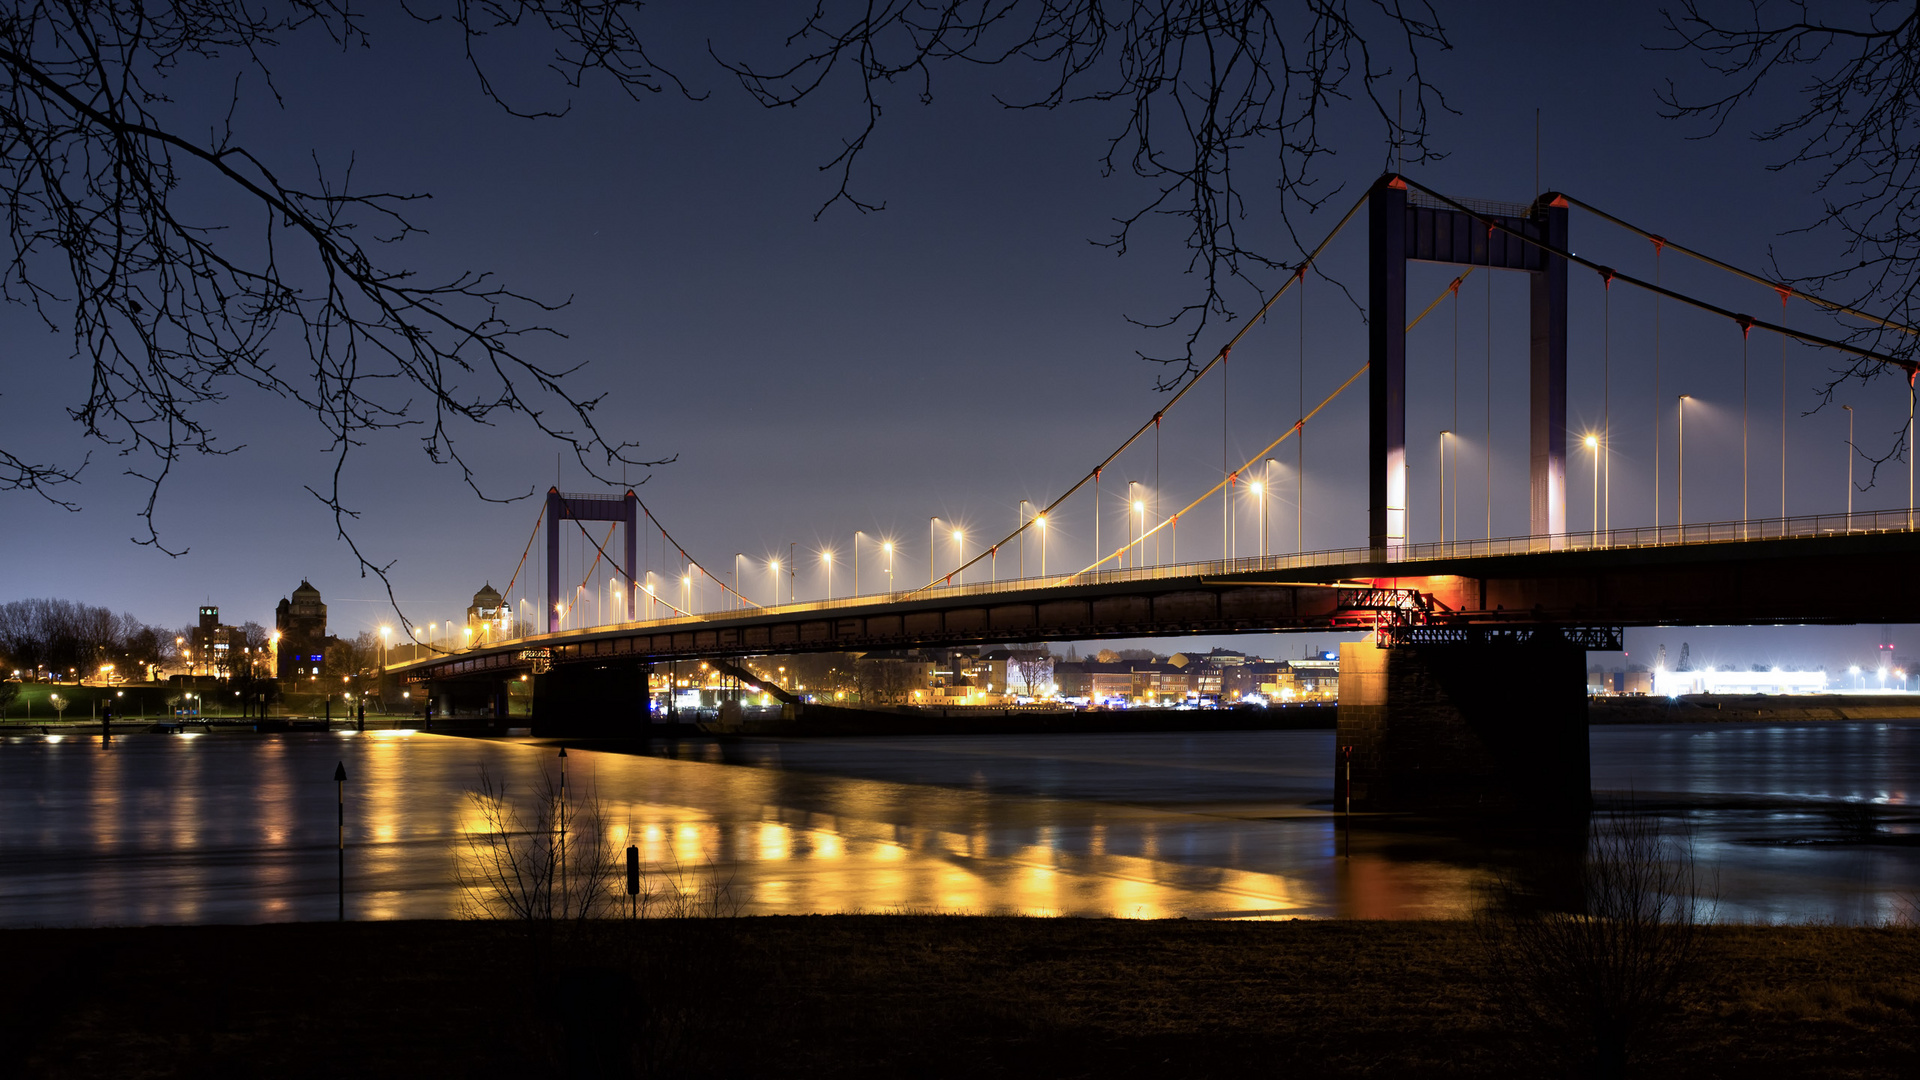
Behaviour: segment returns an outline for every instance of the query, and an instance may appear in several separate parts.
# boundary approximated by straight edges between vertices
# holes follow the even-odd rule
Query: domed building
[[[502,629],[500,621],[503,613],[503,598],[488,582],[473,596],[471,605],[466,611],[466,626],[472,633],[472,640],[477,641],[485,640],[488,636],[498,637]]]
[[[276,607],[276,628],[277,632],[276,678],[306,680],[323,672],[327,642],[327,609],[318,590],[304,579],[288,598],[283,598]]]

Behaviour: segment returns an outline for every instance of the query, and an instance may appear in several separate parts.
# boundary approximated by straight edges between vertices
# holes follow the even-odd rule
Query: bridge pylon
[[[549,633],[558,631],[560,618],[560,552],[559,535],[562,520],[587,521],[609,521],[623,523],[624,562],[621,568],[627,581],[626,600],[628,622],[635,618],[634,608],[637,564],[638,512],[639,503],[635,492],[629,489],[621,496],[590,494],[563,494],[555,487],[549,489],[545,514],[547,539],[547,620]]]
[[[1406,329],[1407,321],[1406,262],[1421,261],[1522,271],[1530,275],[1530,530],[1535,537],[1565,534],[1568,307],[1568,262],[1542,248],[1567,251],[1568,207],[1554,192],[1541,195],[1531,205],[1451,202],[1413,191],[1397,173],[1380,177],[1369,196],[1369,545],[1377,559],[1398,559],[1407,540]]]

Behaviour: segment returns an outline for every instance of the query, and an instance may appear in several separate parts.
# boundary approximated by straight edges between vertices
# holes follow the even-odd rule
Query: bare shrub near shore
[[[623,855],[617,851],[604,804],[592,791],[577,796],[573,787],[563,792],[555,775],[547,773],[528,790],[524,809],[483,766],[476,786],[465,795],[471,815],[455,851],[455,877],[461,889],[461,912],[465,917],[541,921],[611,918],[727,918],[739,916],[741,904],[733,889],[733,877],[708,859],[703,869],[687,868],[676,858],[664,866],[641,863],[637,893],[625,892]]]
[[[1543,1053],[1573,1076],[1624,1077],[1647,1040],[1685,1001],[1700,960],[1701,928],[1712,902],[1699,878],[1689,837],[1668,835],[1655,816],[1627,809],[1604,812],[1591,819],[1581,879],[1585,911],[1544,911],[1511,876],[1495,882],[1475,914],[1475,925],[1495,991],[1516,1019],[1546,1036]]]
[[[643,862],[641,867],[639,896],[649,898],[636,904],[639,918],[716,919],[739,917],[742,903],[734,892],[732,874],[725,874],[709,859],[703,872],[689,871],[676,860],[670,866],[655,868]]]
[[[473,815],[456,850],[455,875],[462,892],[462,912],[466,917],[543,921],[592,919],[615,913],[617,867],[601,801],[591,791],[579,797],[548,771],[528,791],[525,812],[483,766],[476,786],[465,797]]]
[[[462,893],[462,913],[469,918],[506,920],[524,928],[506,940],[518,942],[517,1004],[506,1022],[528,1065],[534,1072],[570,1076],[678,1077],[700,1072],[707,1046],[720,1036],[704,1004],[732,992],[733,944],[729,920],[741,911],[730,876],[708,859],[703,868],[686,868],[675,858],[665,865],[642,864],[635,894],[626,893],[625,859],[603,803],[591,789],[561,788],[558,776],[546,771],[518,800],[482,766],[476,786],[466,794],[468,815],[455,851],[455,874]],[[700,927],[660,935],[618,925],[624,920],[699,920]]]

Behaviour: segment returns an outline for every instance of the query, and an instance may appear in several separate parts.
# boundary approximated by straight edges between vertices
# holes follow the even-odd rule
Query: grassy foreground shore
[[[372,923],[0,931],[0,1076],[359,1077],[618,1075],[803,1077],[1530,1076],[1547,1071],[1540,1037],[1512,1019],[1487,981],[1474,928],[1466,923],[1230,923],[885,915],[606,922],[545,939],[515,924],[473,922]],[[1912,1077],[1920,1072],[1920,933],[1914,929],[1712,927],[1702,967],[1664,1033],[1648,1044],[1634,1071],[1652,1077]]]

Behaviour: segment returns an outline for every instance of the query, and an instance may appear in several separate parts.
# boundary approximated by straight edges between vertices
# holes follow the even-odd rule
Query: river
[[[1331,731],[706,741],[657,743],[654,757],[570,749],[565,763],[573,792],[597,796],[614,847],[638,846],[653,884],[721,887],[743,914],[903,910],[1203,918],[1452,917],[1469,913],[1483,884],[1502,874],[1523,877],[1566,854],[1540,851],[1538,840],[1433,827],[1342,825],[1330,811]],[[115,736],[0,735],[0,926],[285,921],[336,916],[336,762],[346,767],[347,914],[360,919],[447,918],[463,909],[455,864],[479,815],[469,794],[484,769],[524,804],[526,791],[562,764],[553,746],[527,741],[482,741],[407,732]],[[1671,835],[1687,837],[1719,920],[1875,923],[1905,917],[1920,894],[1920,816],[1912,806],[1920,768],[1920,721],[1900,722],[1595,727],[1590,731],[1595,795],[1655,814]]]

